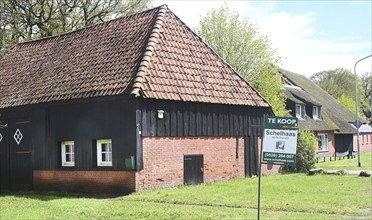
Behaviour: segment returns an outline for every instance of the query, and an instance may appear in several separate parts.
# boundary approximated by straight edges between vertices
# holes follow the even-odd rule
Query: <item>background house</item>
[[[304,76],[284,70],[279,70],[287,84],[285,88],[285,93],[287,97],[287,104],[286,108],[291,111],[291,115],[299,118],[299,127],[303,130],[312,130],[317,136],[319,140],[318,153],[328,153],[352,151],[356,151],[356,145],[353,146],[354,136],[356,129],[352,124],[355,120],[355,114],[353,113],[313,82]]]
[[[372,128],[371,126],[367,124],[363,124],[359,129],[359,145],[361,152],[371,152],[372,150]],[[357,149],[357,134],[354,134],[354,149]]]
[[[192,184],[257,174],[258,148],[261,118],[265,114],[273,114],[270,105],[245,81],[235,72],[174,14],[165,5],[150,10],[57,36],[18,44],[0,59],[0,105],[1,121],[8,124],[7,128],[0,130],[1,189],[46,189],[88,192],[129,192],[158,187]],[[277,171],[277,167],[269,166],[266,170]]]

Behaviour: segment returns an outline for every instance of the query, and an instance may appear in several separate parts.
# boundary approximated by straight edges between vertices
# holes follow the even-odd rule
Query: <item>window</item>
[[[319,107],[317,106],[313,106],[313,118],[315,119],[319,119]]]
[[[112,143],[111,139],[106,139],[102,140],[97,140],[97,166],[112,166]]]
[[[328,151],[328,135],[326,134],[318,134],[318,151]]]
[[[298,104],[296,104],[296,117],[298,118],[302,118],[302,106]]]
[[[75,160],[74,149],[75,151],[74,145],[74,141],[65,141],[61,142],[61,150],[62,166],[75,166]]]

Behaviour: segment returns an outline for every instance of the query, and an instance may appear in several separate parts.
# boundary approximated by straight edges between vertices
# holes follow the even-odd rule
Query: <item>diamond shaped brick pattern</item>
[[[17,129],[13,137],[14,137],[14,139],[18,145],[19,145],[23,137],[23,136],[19,129]]]

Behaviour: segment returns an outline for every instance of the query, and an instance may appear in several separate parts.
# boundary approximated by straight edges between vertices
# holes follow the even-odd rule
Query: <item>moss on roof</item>
[[[311,100],[315,100],[316,104],[321,105],[321,112],[322,120],[315,120],[309,117],[304,120],[300,120],[300,129],[319,130],[335,130],[336,133],[356,133],[356,129],[349,123],[355,121],[355,116],[353,112],[352,112],[321,88],[305,76],[284,70],[278,71],[293,85],[302,88],[310,98]],[[297,93],[297,96],[301,96],[301,93]],[[293,97],[293,91],[291,91],[292,95]],[[287,97],[290,99],[292,97]],[[315,104],[314,102],[311,103]]]

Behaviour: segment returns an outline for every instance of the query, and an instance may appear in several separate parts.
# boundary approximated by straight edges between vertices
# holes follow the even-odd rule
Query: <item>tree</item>
[[[230,12],[226,4],[217,10],[213,10],[200,20],[200,29],[195,30],[210,47],[246,80],[252,84],[264,98],[270,102],[276,115],[283,115],[287,113],[285,109],[285,98],[284,91],[280,89],[284,87],[278,72],[276,65],[280,62],[281,58],[277,55],[275,50],[271,47],[271,43],[266,36],[260,34],[257,29],[250,21],[246,19],[242,21],[239,20],[239,14],[235,12]]]
[[[356,112],[356,104],[355,99],[352,98],[343,94],[338,98],[337,99],[338,101],[354,113]],[[360,118],[363,114],[361,109],[358,109],[358,115]]]
[[[361,79],[363,88],[364,88],[365,94],[364,93],[365,98],[369,101],[370,107],[369,113],[367,113],[367,116],[370,120],[370,124],[372,124],[372,72],[370,72],[362,75]]]
[[[303,130],[298,133],[297,142],[297,146],[296,161],[294,165],[285,165],[284,170],[286,172],[307,172],[315,167],[315,161],[316,163],[315,154],[318,144],[318,139],[311,131],[305,130]]]
[[[116,17],[141,11],[148,8],[150,4],[149,0],[60,0],[0,0],[0,52],[4,52],[5,49],[9,48],[18,42],[25,41],[56,35],[81,28],[101,22],[109,20]]]
[[[341,68],[337,68],[332,70],[322,71],[315,74],[309,78],[317,84],[328,93],[347,107],[353,112],[355,113],[355,83],[354,74],[349,70]],[[363,85],[363,80],[357,79],[357,87],[359,96],[358,97],[358,101],[360,106],[361,112],[357,114],[363,115],[370,118],[370,103],[367,98],[368,98],[365,88]]]

